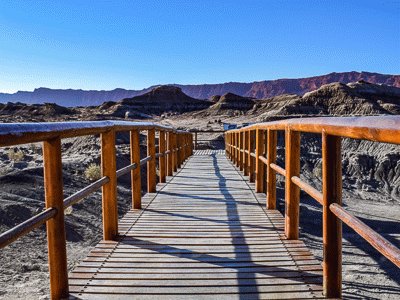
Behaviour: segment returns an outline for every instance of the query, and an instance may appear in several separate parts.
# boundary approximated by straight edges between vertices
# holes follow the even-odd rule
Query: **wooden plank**
[[[301,240],[285,240],[283,228],[284,217],[276,210],[263,210],[265,199],[253,193],[239,172],[227,161],[226,157],[207,153],[189,158],[182,169],[153,197],[146,198],[150,203],[141,214],[136,210],[129,211],[119,223],[121,235],[118,241],[101,241],[75,269],[70,275],[72,295],[76,295],[83,299],[94,297],[110,299],[114,296],[124,298],[171,297],[178,300],[180,296],[197,298],[208,297],[223,299],[225,295],[229,299],[242,298],[250,299],[299,298],[314,298],[322,297],[322,271],[320,262],[316,260]],[[246,157],[239,151],[237,159],[245,163]],[[247,148],[246,136],[241,136],[242,146]],[[179,142],[182,146],[187,141],[184,135]],[[186,156],[180,156],[181,160]]]

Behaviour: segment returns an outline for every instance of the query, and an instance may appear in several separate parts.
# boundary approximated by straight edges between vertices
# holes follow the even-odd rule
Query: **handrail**
[[[281,175],[285,177],[286,177],[286,170],[278,165],[274,163],[270,163],[269,165],[271,169],[275,171]]]
[[[302,180],[298,177],[297,176],[293,176],[291,179],[293,183],[297,185],[299,188],[303,190],[314,199],[322,205],[323,205],[323,194],[313,187]]]
[[[82,136],[100,134],[112,130],[116,132],[125,131],[154,129],[167,132],[182,133],[184,131],[179,131],[167,126],[164,126],[149,122],[110,121],[81,121],[77,122],[57,122],[35,123],[0,123],[0,146],[11,146],[21,144],[39,142],[57,137],[62,138],[60,139]]]
[[[137,168],[139,166],[135,163],[133,163],[120,169],[116,171],[116,176],[119,177],[123,176],[124,175]]]
[[[117,178],[131,172],[132,182],[132,207],[136,209],[141,208],[141,174],[139,166],[147,164],[147,172],[148,192],[156,192],[156,163],[158,162],[160,172],[159,179],[160,183],[165,182],[165,177],[173,175],[181,165],[193,152],[193,137],[191,133],[147,122],[107,121],[96,121],[92,122],[63,122],[41,123],[14,123],[0,124],[0,146],[10,146],[27,143],[43,142],[43,148],[46,210],[14,227],[0,235],[0,248],[4,247],[39,226],[47,222],[47,233],[51,299],[60,299],[68,296],[68,279],[67,272],[64,209],[78,202],[102,187],[103,216],[103,240],[116,240],[118,233],[117,195]],[[96,134],[101,134],[101,153],[102,177],[63,200],[61,148],[61,139]],[[131,154],[131,164],[120,169],[116,170],[115,132],[129,131],[131,138],[130,146]],[[139,132],[147,130],[147,156],[140,160],[140,153]],[[159,131],[158,140],[158,152],[156,152],[155,130]]]
[[[285,179],[285,233],[288,239],[298,239],[300,189],[304,190],[309,195],[323,205],[323,245],[324,249],[323,278],[324,294],[328,297],[341,297],[341,250],[342,240],[341,221],[345,222],[381,253],[397,265],[400,266],[400,250],[351,214],[341,207],[341,179],[341,137],[397,144],[400,144],[400,116],[367,116],[365,117],[331,117],[291,119],[251,125],[240,129],[230,130],[225,133],[226,151],[229,158],[246,174],[247,164],[251,165],[255,163],[245,158],[247,154],[244,150],[254,143],[256,152],[256,192],[266,191],[267,197],[267,209],[274,209],[276,205],[276,188],[275,181],[276,173],[283,175]],[[318,133],[322,135],[322,158],[323,168],[322,185],[323,189],[322,193],[300,179],[300,133]],[[276,164],[277,131],[285,131],[285,169]],[[264,177],[264,164],[267,169],[267,181]],[[250,136],[249,145],[245,143],[247,136]],[[266,148],[266,156],[261,155]]]
[[[39,227],[52,218],[57,214],[57,210],[54,208],[49,208],[32,217],[12,228],[8,230],[0,235],[0,249],[10,244],[14,241],[28,233],[34,229]]]
[[[391,261],[398,267],[400,268],[400,250],[395,246],[376,232],[363,222],[354,216],[342,207],[337,204],[330,204],[329,209],[347,225],[355,231],[366,240],[371,244],[381,253]]]
[[[105,176],[103,177],[84,188],[68,197],[63,201],[64,207],[64,209],[77,203],[84,198],[100,188],[105,184],[109,182],[110,179]]]
[[[152,158],[151,156],[148,156],[140,160],[140,164],[141,166],[145,164],[149,161],[153,159]]]

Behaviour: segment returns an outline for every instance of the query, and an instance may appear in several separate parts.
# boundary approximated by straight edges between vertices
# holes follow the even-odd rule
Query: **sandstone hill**
[[[113,104],[109,102],[101,106],[100,108],[106,108],[111,115],[117,117],[139,117],[145,115],[153,115],[151,114],[159,115],[166,112],[175,113],[180,113],[200,110],[208,108],[213,103],[206,100],[200,100],[192,98],[183,93],[180,88],[173,86],[159,86],[144,94],[130,98],[123,99]]]

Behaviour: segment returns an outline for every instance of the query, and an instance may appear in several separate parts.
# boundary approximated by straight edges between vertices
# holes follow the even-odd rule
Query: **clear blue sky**
[[[105,1],[13,1],[1,0],[0,5],[0,91],[32,90],[36,87],[98,89],[112,89],[117,87],[139,89],[155,84],[176,83],[216,83],[232,81],[248,82],[258,80],[304,77],[328,73],[354,70],[396,74],[400,74],[400,0],[372,1],[271,1],[263,0],[221,1],[217,0],[181,1],[119,1],[115,0]]]

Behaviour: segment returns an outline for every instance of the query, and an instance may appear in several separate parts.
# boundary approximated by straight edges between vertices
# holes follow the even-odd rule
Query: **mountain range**
[[[324,75],[312,77],[293,79],[285,79],[269,80],[247,83],[233,82],[218,84],[200,84],[192,85],[170,84],[173,86],[180,87],[184,93],[193,98],[200,99],[208,99],[215,95],[222,95],[228,93],[233,93],[237,95],[259,99],[263,99],[285,94],[294,94],[301,95],[319,88],[323,85],[335,82],[346,83],[354,82],[362,80],[368,82],[376,84],[382,84],[400,87],[400,75],[393,75],[365,72],[353,72],[332,73]],[[108,101],[117,101],[125,98],[129,98],[144,94],[152,90],[156,86],[152,86],[141,90],[128,90],[119,88],[112,90],[85,90],[38,88],[33,91],[20,91],[11,94],[7,93],[0,93],[0,103],[13,102],[20,102],[30,104],[51,103],[55,103],[59,105],[71,107],[76,106],[96,106]]]

